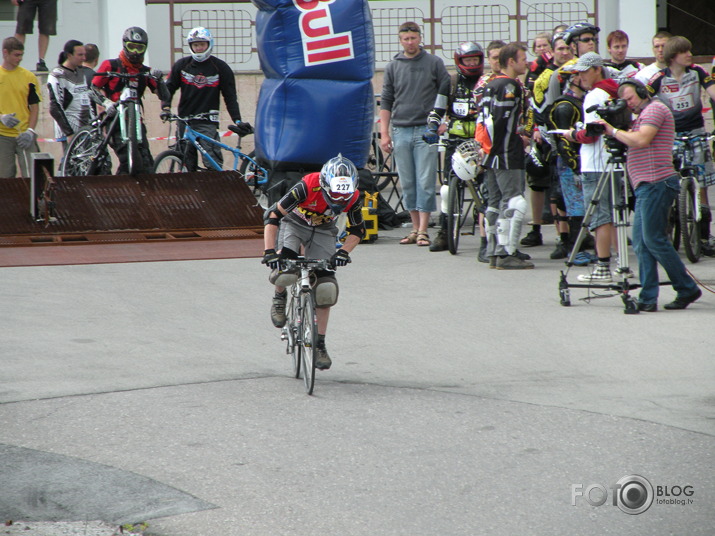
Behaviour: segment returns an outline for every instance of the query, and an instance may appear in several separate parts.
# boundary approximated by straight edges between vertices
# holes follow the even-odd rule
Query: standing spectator
[[[93,86],[102,91],[105,97],[104,104],[108,113],[113,113],[114,104],[119,100],[121,93],[125,86],[135,88],[138,101],[140,101],[147,87],[164,101],[168,98],[168,93],[160,71],[151,71],[152,76],[143,76],[129,80],[105,76],[109,72],[117,72],[133,74],[148,74],[151,69],[143,64],[144,55],[148,46],[148,34],[140,27],[129,27],[123,34],[123,48],[118,58],[103,61],[93,79]],[[111,135],[110,144],[114,150],[119,162],[118,174],[129,173],[127,145],[122,143],[121,136],[117,125]],[[153,166],[153,161],[146,134],[146,127],[142,121],[142,141],[139,145],[139,149],[145,170],[151,170]]]
[[[633,242],[638,261],[638,269],[641,286],[638,305],[638,311],[656,312],[659,291],[658,263],[663,267],[677,295],[674,301],[665,305],[665,309],[674,310],[684,309],[703,295],[693,279],[688,274],[683,263],[668,237],[666,231],[670,209],[679,189],[679,176],[673,168],[672,150],[675,134],[674,120],[671,111],[661,102],[651,98],[645,86],[634,78],[620,83],[618,94],[625,99],[630,109],[637,117],[630,130],[619,130],[601,120],[606,127],[606,134],[629,147],[627,164],[628,176],[635,193],[636,202],[633,224]]]
[[[21,176],[29,177],[30,153],[39,151],[36,140],[37,136],[34,130],[37,123],[39,112],[40,93],[36,75],[20,66],[24,53],[24,44],[14,37],[8,37],[2,43],[3,64],[0,68],[0,123],[0,178],[14,178],[17,172],[16,157],[20,164]]]
[[[677,136],[702,135],[706,134],[701,91],[704,90],[711,99],[715,99],[715,80],[699,65],[693,64],[692,45],[688,39],[682,36],[674,36],[667,41],[664,48],[664,57],[667,67],[654,75],[648,83],[649,90],[671,109],[675,122],[675,128]],[[710,242],[710,227],[712,216],[709,205],[707,186],[700,189],[701,216],[700,225],[702,244],[702,253],[707,256],[715,256],[715,248]],[[703,144],[703,150],[696,153],[693,164],[705,166],[706,183],[715,176],[715,168],[710,150],[707,144]]]
[[[553,57],[552,44],[551,46],[552,35],[548,33],[539,33],[534,38],[532,45],[532,51],[536,58],[528,64],[528,70],[525,79],[525,86],[531,91],[533,90],[534,82],[547,67],[551,62]]]
[[[647,84],[652,77],[661,70],[667,67],[664,57],[664,48],[667,41],[673,35],[666,31],[659,31],[652,37],[652,48],[655,60],[652,64],[646,66],[635,74],[635,78],[642,82],[643,84]]]
[[[96,44],[91,43],[87,43],[84,45],[85,49],[85,59],[82,64],[82,70],[87,80],[87,85],[91,87],[92,79],[94,76],[96,68],[98,64],[100,52]]]
[[[204,113],[210,113],[212,118],[203,120],[192,120],[190,123],[193,129],[211,138],[218,140],[218,128],[220,97],[222,96],[231,119],[248,135],[252,130],[248,123],[242,123],[239,108],[234,74],[228,64],[212,55],[214,40],[208,29],[197,27],[189,31],[186,40],[192,54],[179,60],[174,64],[166,83],[169,94],[169,99],[162,101],[162,108],[165,113],[169,111],[172,97],[177,90],[182,90],[178,108],[178,115],[182,117]],[[217,163],[222,166],[223,158],[220,148],[207,142],[199,141]],[[191,172],[197,169],[198,158],[196,148],[190,145],[188,149],[186,166]],[[179,136],[183,136],[185,125],[179,124]],[[209,167],[208,163],[204,156],[204,164]]]
[[[37,72],[47,72],[48,68],[44,60],[49,44],[50,36],[56,35],[57,9],[57,0],[11,0],[13,5],[18,6],[17,24],[15,38],[24,44],[26,35],[33,33],[34,20],[37,13],[39,34],[38,41],[38,61],[36,67]]]
[[[504,270],[529,269],[534,267],[533,263],[519,257],[517,247],[528,203],[524,197],[525,183],[525,163],[524,140],[519,133],[523,112],[523,86],[517,78],[527,72],[526,48],[517,43],[510,43],[499,51],[499,62],[502,74],[493,79],[485,88],[481,103],[481,113],[477,136],[483,150],[489,152],[483,164],[494,172],[485,175],[487,183],[489,207],[486,214],[487,238],[487,254],[490,258],[490,267]]]
[[[637,61],[631,60],[626,58],[629,45],[629,37],[623,30],[616,30],[609,33],[607,37],[607,49],[611,59],[605,62],[604,65],[618,72],[617,78],[620,79],[633,76],[645,66]]]
[[[580,74],[580,86],[587,90],[583,104],[585,124],[597,122],[600,118],[595,111],[597,107],[602,106],[609,100],[617,97],[617,83],[612,79],[608,78],[602,57],[594,52],[589,52],[580,57],[576,63],[567,68],[569,71]],[[611,256],[611,246],[616,243],[615,229],[613,225],[612,208],[613,201],[610,188],[603,188],[589,224],[590,231],[595,231],[596,251],[598,258],[598,263],[591,274],[578,276],[581,282],[609,282],[613,279],[610,268]],[[609,157],[602,135],[588,136],[585,129],[577,131],[574,129],[564,136],[570,142],[580,143],[580,163],[583,180],[583,194],[585,206],[591,204],[600,178],[606,169]],[[623,174],[617,173],[616,180],[620,183]],[[616,189],[620,191],[620,186]]]
[[[89,124],[92,118],[92,112],[90,104],[90,91],[82,69],[82,63],[85,59],[85,49],[82,42],[75,40],[69,40],[64,46],[58,60],[59,65],[48,76],[48,86],[50,114],[55,122],[55,137],[61,140],[66,150],[67,137],[71,137],[82,127]]]
[[[427,230],[431,214],[436,208],[436,172],[438,152],[436,145],[431,145],[423,139],[427,117],[434,105],[437,94],[450,84],[450,77],[441,58],[425,52],[421,45],[421,30],[415,22],[405,22],[399,27],[398,36],[404,51],[395,56],[385,68],[381,100],[380,120],[381,128],[381,149],[388,154],[393,151],[402,190],[404,204],[410,215],[413,230],[399,243],[429,246],[430,242]]]

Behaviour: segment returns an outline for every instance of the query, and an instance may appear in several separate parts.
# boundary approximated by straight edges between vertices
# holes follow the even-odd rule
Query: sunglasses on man
[[[400,33],[405,32],[413,32],[420,33],[420,29],[418,27],[412,26],[406,26],[408,27],[404,27],[399,30]]]
[[[584,43],[589,43],[591,42],[598,43],[598,39],[595,37],[587,37],[583,38],[579,38],[575,40]]]
[[[147,45],[142,43],[127,42],[125,44],[125,48],[128,52],[132,53],[141,54],[146,51]]]

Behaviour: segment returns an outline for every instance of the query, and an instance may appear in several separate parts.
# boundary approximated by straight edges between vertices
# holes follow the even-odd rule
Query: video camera
[[[628,108],[625,99],[612,99],[601,105],[595,105],[590,107],[585,111],[588,113],[594,112],[600,117],[611,125],[616,129],[623,130],[629,130],[631,121],[631,112]],[[604,139],[607,150],[616,161],[624,162],[628,146],[607,135]],[[597,123],[586,123],[586,134],[591,137],[603,135],[606,129],[604,125]]]
[[[601,118],[617,129],[624,130],[629,130],[631,119],[631,113],[627,106],[626,100],[620,99],[612,99],[601,105],[594,105],[585,110],[587,114],[594,112]],[[605,126],[598,123],[586,123],[586,134],[591,137],[602,135],[605,131]]]

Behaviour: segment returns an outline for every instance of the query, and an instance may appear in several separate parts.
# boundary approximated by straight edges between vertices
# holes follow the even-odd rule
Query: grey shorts
[[[304,248],[304,256],[309,259],[317,259],[330,260],[336,251],[336,245],[337,229],[334,225],[319,227],[311,227],[294,222],[288,216],[282,220],[277,241],[276,249],[288,248],[300,254],[302,245]]]
[[[593,211],[591,219],[589,223],[589,230],[593,231],[597,228],[605,224],[612,223],[613,219],[612,214],[612,208],[613,202],[611,193],[610,184],[606,184],[601,193],[598,204]],[[589,211],[589,206],[593,199],[598,182],[602,172],[584,172],[582,175],[582,184],[584,204],[585,209]],[[622,173],[615,173],[617,192],[622,192]]]
[[[16,31],[17,34],[33,34],[33,29],[35,16],[38,15],[38,22],[39,34],[56,36],[57,8],[57,0],[25,0],[18,8]]]

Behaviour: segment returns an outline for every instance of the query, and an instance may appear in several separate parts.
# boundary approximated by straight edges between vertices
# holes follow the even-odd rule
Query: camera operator
[[[572,130],[564,136],[565,140],[581,144],[579,152],[581,165],[584,206],[591,204],[599,180],[607,165],[609,157],[601,132],[594,132],[592,123],[597,122],[598,116],[596,110],[603,107],[609,100],[617,96],[618,84],[607,76],[602,57],[592,51],[581,56],[576,63],[562,68],[563,72],[580,73],[581,88],[588,90],[584,98],[583,107],[585,112],[584,121],[588,127],[584,130]],[[610,266],[611,256],[611,244],[616,245],[616,235],[612,220],[612,201],[611,188],[603,188],[602,192],[589,223],[589,229],[595,233],[595,246],[598,262],[592,273],[578,276],[578,280],[584,282],[612,282]],[[622,175],[618,173],[616,177],[619,183]]]
[[[702,292],[687,273],[684,265],[669,239],[666,230],[669,210],[678,194],[680,179],[673,166],[672,150],[675,134],[674,118],[668,107],[657,99],[651,99],[646,87],[639,81],[631,78],[621,82],[618,91],[619,97],[625,100],[630,110],[637,116],[630,130],[620,130],[603,121],[606,134],[629,147],[627,169],[636,199],[633,227],[633,242],[638,261],[638,268],[641,287],[638,306],[639,311],[656,312],[659,289],[658,263],[664,268],[677,295],[674,301],[665,305],[665,309],[684,309],[701,296]]]

